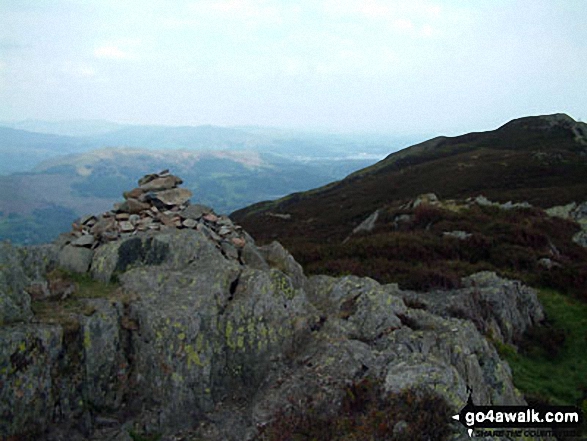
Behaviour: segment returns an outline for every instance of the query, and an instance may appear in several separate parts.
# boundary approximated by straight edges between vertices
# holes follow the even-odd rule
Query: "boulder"
[[[198,204],[194,204],[188,206],[180,212],[180,216],[185,219],[200,220],[204,215],[212,213],[213,211],[211,208],[204,205]]]
[[[159,201],[168,206],[179,205],[184,204],[191,198],[192,194],[190,190],[179,188],[173,188],[175,189],[166,190],[155,193],[152,194],[151,198]]]
[[[69,271],[77,273],[84,273],[88,271],[94,254],[91,249],[83,247],[71,245],[67,245],[60,250],[58,258],[58,262],[61,267]]]
[[[409,302],[418,302],[428,311],[443,317],[454,317],[466,319],[474,323],[478,330],[484,334],[503,342],[514,345],[519,341],[526,330],[540,323],[544,318],[544,313],[535,291],[519,282],[501,278],[493,272],[481,272],[462,279],[463,289],[422,293],[405,292],[402,296]]]
[[[289,252],[278,242],[275,241],[270,244],[258,248],[258,250],[270,266],[279,269],[291,278],[296,288],[302,287],[305,281],[305,278],[303,270],[300,264],[296,262]]]
[[[157,177],[141,184],[141,181],[139,181],[140,189],[144,191],[157,191],[173,189],[178,185],[184,183],[181,179],[173,175],[169,175],[164,177]]]

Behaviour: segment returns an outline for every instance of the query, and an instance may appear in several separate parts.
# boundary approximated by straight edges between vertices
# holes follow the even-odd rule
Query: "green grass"
[[[59,324],[70,330],[76,330],[79,326],[78,314],[91,315],[95,310],[85,302],[86,299],[101,298],[118,299],[124,302],[128,302],[130,298],[128,294],[124,294],[117,284],[113,283],[104,283],[93,279],[87,274],[79,274],[73,273],[60,269],[56,269],[47,274],[47,279],[50,285],[53,283],[75,283],[75,288],[71,295],[62,300],[53,300],[45,299],[32,301],[31,306],[37,320],[44,323],[50,323]]]
[[[501,355],[505,357],[512,369],[515,384],[526,396],[529,401],[546,402],[556,405],[574,405],[581,406],[587,412],[587,305],[579,301],[552,290],[539,290],[539,298],[543,306],[548,319],[552,326],[551,334],[556,331],[562,331],[565,336],[564,342],[555,356],[544,351],[544,342],[536,341],[530,343],[530,347],[523,351],[517,352],[510,347],[504,346],[499,347]]]

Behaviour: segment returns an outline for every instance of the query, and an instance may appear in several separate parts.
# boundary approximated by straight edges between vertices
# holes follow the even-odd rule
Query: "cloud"
[[[72,76],[79,78],[94,78],[97,76],[97,72],[92,66],[85,64],[70,62],[66,62],[61,69],[63,73]]]
[[[96,58],[109,59],[116,59],[120,60],[127,59],[131,58],[129,53],[125,52],[115,45],[107,45],[98,47],[94,51],[94,55]]]
[[[196,14],[200,17],[215,17],[221,19],[236,19],[240,21],[248,21],[255,25],[264,24],[281,24],[283,20],[278,7],[271,4],[271,2],[263,0],[217,0],[213,1],[198,1],[190,4],[189,9],[191,12]]]

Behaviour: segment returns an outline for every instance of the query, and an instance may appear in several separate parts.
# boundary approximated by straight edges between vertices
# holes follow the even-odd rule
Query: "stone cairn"
[[[123,193],[125,201],[114,205],[113,209],[100,215],[86,215],[75,221],[72,226],[72,231],[61,236],[59,241],[62,246],[69,244],[73,246],[94,249],[102,244],[150,231],[164,231],[172,229],[194,229],[202,231],[217,244],[227,257],[238,258],[238,250],[244,247],[249,238],[240,226],[234,224],[227,216],[215,214],[212,208],[198,204],[190,204],[191,190],[177,187],[184,182],[178,177],[169,173],[169,169],[159,173],[146,175],[139,180],[137,188]]]

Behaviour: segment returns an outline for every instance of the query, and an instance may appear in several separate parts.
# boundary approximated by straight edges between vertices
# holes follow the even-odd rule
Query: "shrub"
[[[445,400],[438,395],[427,390],[409,389],[396,394],[387,394],[383,392],[380,382],[367,378],[348,386],[337,414],[329,417],[321,416],[312,405],[302,410],[284,412],[280,412],[273,422],[264,428],[258,439],[264,441],[324,440],[341,441],[352,441],[439,440],[446,440],[451,433],[449,424],[451,411]]]

